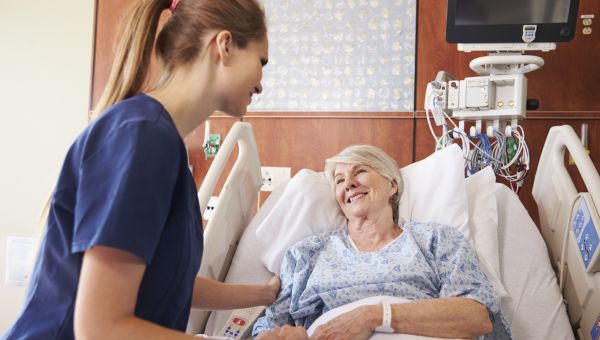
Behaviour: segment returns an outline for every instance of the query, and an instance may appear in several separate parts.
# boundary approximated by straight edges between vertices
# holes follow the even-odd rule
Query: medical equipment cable
[[[430,132],[436,144],[436,150],[440,145],[440,140],[435,133],[431,124],[431,119],[430,115],[431,111],[427,103],[430,101],[431,93],[428,98],[424,99],[426,103],[425,108],[426,117]],[[458,127],[445,111],[441,110],[446,119],[450,121],[454,128],[447,132],[455,132],[461,135],[465,133],[458,128]],[[467,138],[462,141],[468,141],[474,148],[479,148],[477,144],[473,143],[470,139],[471,138]],[[487,152],[483,150],[479,150],[482,152],[487,154]],[[432,101],[432,103],[435,107],[435,101]],[[487,156],[491,157],[490,155]],[[443,145],[446,146],[448,145]]]
[[[463,141],[463,145],[471,144],[475,146],[475,154],[471,153],[466,159],[466,167],[470,167],[469,174],[473,174],[474,169],[479,168],[476,164],[477,161],[485,160],[486,165],[491,164],[496,173],[510,182],[511,187],[516,193],[522,184],[518,184],[516,188],[513,183],[518,182],[523,180],[529,168],[529,151],[524,139],[524,133],[521,126],[518,126],[518,130],[513,132],[513,137],[517,143],[517,150],[511,160],[507,160],[506,149],[506,139],[502,133],[496,130],[494,132],[496,139],[492,144],[491,150],[488,137],[483,137],[483,141],[474,144],[470,139],[474,137],[467,136],[463,131],[457,129],[450,131],[456,133]],[[525,166],[524,170],[516,172],[518,174],[511,174],[509,168],[519,160]],[[481,133],[476,136],[481,139]],[[466,139],[470,143],[465,143]]]
[[[513,191],[518,192],[529,169],[530,159],[529,150],[525,142],[524,130],[519,124],[516,129],[512,131],[512,136],[517,143],[517,149],[513,158],[505,165],[500,169],[499,174],[509,182]],[[517,167],[517,174],[511,174],[509,168],[514,165]],[[512,184],[516,182],[516,187]]]
[[[454,139],[460,138],[462,145],[467,173],[471,175],[486,166],[491,165],[495,173],[508,181],[513,191],[518,192],[529,169],[529,151],[526,143],[524,130],[521,125],[517,125],[510,133],[515,142],[517,149],[514,153],[513,157],[509,160],[506,154],[507,140],[501,132],[493,129],[493,134],[496,140],[492,143],[487,136],[479,133],[474,137],[468,135],[458,127],[451,117],[443,109],[437,108],[437,101],[443,102],[443,99],[435,100],[443,95],[443,90],[437,82],[432,82],[427,85],[433,91],[427,91],[425,101],[425,110],[428,126],[435,143],[435,150],[442,148],[454,143]],[[443,131],[440,137],[436,135],[431,122],[431,117],[434,113],[431,109],[432,106],[438,114],[442,114],[444,120],[448,120],[454,128],[450,129],[447,124],[443,123]],[[516,166],[516,173],[511,173],[510,167]],[[471,139],[478,139],[477,144]],[[474,149],[469,149],[471,144]]]
[[[464,131],[461,130],[447,114],[447,113],[443,112],[446,119],[450,121],[454,127],[455,128],[451,130],[448,132],[453,132],[458,134],[463,142],[463,145],[468,144],[469,144],[475,148],[473,150],[477,149],[480,152],[484,154],[492,160],[496,162],[499,162],[496,158],[489,154],[489,152],[485,150],[481,149],[481,147],[477,144],[479,143],[474,143],[471,139],[472,137],[467,135]],[[469,155],[466,159],[467,161],[471,159]],[[469,143],[464,143],[465,141]]]
[[[495,140],[492,144],[492,157],[498,161],[494,165],[494,171],[497,172],[501,169],[502,165],[507,163],[506,144],[506,139],[505,135],[501,133],[497,130],[493,130]]]
[[[460,129],[454,122],[447,114],[447,113],[442,111],[445,117],[451,122],[454,127],[454,128],[452,131],[461,133],[460,132],[465,133],[460,130]],[[480,149],[477,144],[471,141],[470,139],[471,138],[467,139],[471,145],[480,151],[484,153],[488,153],[485,151]],[[492,158],[494,158],[490,155],[487,155]]]
[[[438,139],[431,124],[430,112],[429,105],[427,105],[430,99],[432,102],[433,106],[435,106],[435,103],[434,98],[432,98],[430,93],[429,97],[425,97],[425,110],[427,122],[432,136],[436,144],[435,146],[437,151],[438,145]]]

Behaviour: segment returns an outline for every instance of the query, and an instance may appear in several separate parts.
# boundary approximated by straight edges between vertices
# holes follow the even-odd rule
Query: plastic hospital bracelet
[[[385,301],[382,301],[383,311],[383,317],[382,324],[374,330],[378,332],[393,333],[394,331],[392,327],[391,328],[392,312],[391,307],[389,302]]]

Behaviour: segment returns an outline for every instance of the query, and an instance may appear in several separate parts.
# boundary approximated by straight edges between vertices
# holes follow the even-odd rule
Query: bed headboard
[[[598,320],[600,312],[600,272],[593,274],[587,272],[578,249],[578,244],[570,227],[570,216],[574,201],[577,197],[578,193],[565,166],[565,149],[572,156],[586,186],[592,200],[597,207],[600,203],[600,177],[591,160],[573,129],[569,125],[551,127],[543,149],[534,182],[532,193],[538,207],[542,234],[548,246],[553,267],[559,268],[562,260],[563,246],[565,232],[569,232],[565,258],[566,267],[564,289],[563,294],[567,303],[567,308],[570,320],[580,339],[596,339],[600,331],[598,327]]]
[[[230,130],[210,167],[198,193],[201,212],[204,214],[209,200],[226,165],[237,145],[238,149],[237,158],[221,190],[212,215],[204,231],[204,250],[201,266],[198,275],[208,278],[223,281],[230,265],[236,248],[243,231],[252,218],[255,211],[258,195],[262,182],[259,156],[253,131],[250,123],[236,122]],[[187,328],[187,333],[194,334],[203,332],[209,312],[192,309]]]

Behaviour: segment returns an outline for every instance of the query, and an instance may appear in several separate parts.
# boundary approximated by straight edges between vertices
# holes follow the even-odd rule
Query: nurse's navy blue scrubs
[[[195,184],[188,167],[186,149],[170,116],[158,101],[142,94],[116,104],[86,129],[76,140],[67,154],[52,200],[46,230],[31,280],[22,313],[3,338],[12,339],[74,339],[73,316],[78,283],[84,252],[97,245],[121,249],[136,255],[148,264],[139,289],[135,313],[137,317],[176,330],[185,330],[190,311],[194,281],[200,265],[203,247],[201,220]]]

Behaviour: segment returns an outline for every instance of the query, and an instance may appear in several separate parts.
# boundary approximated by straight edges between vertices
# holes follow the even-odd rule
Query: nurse
[[[266,285],[228,285],[196,276],[201,262],[203,241],[201,219],[195,184],[188,168],[183,138],[217,110],[235,117],[244,115],[253,95],[261,92],[262,68],[268,61],[268,45],[264,13],[256,0],[141,0],[136,3],[116,56],[108,84],[95,111],[100,116],[83,131],[68,151],[51,201],[47,224],[22,313],[3,337],[10,339],[71,339],[76,338],[125,339],[188,338],[184,333],[191,307],[210,309],[228,309],[271,304],[280,288],[277,278]],[[163,73],[158,85],[148,89],[150,61],[155,50]],[[159,18],[166,9],[172,14],[155,40]]]

